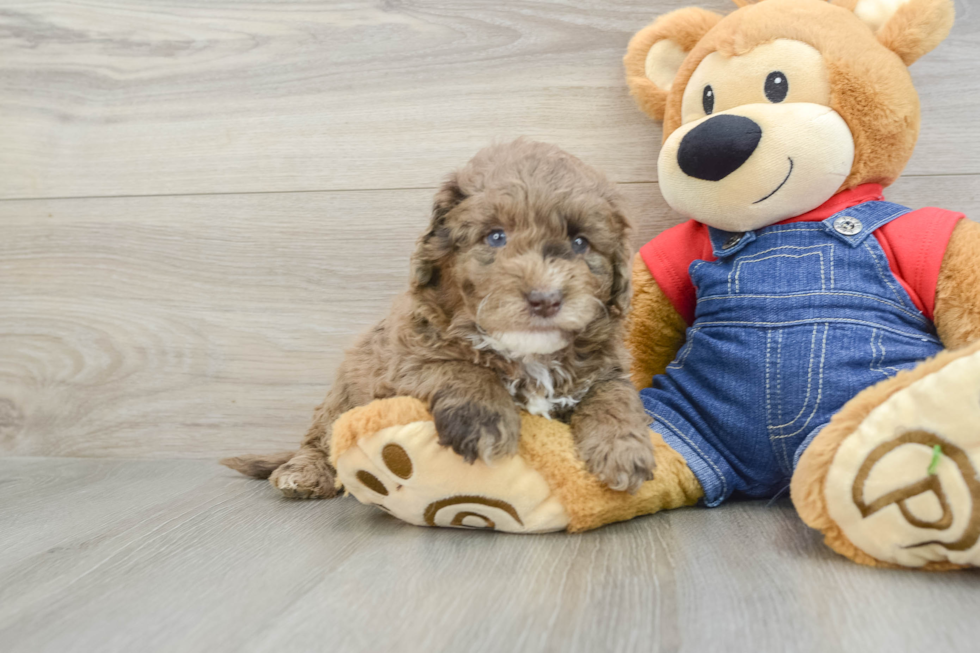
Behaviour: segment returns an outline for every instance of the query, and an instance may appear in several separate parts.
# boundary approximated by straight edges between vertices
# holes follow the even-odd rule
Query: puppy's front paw
[[[652,480],[655,462],[652,444],[647,429],[615,433],[591,431],[579,445],[589,471],[612,490],[636,493],[644,482]]]
[[[520,432],[520,417],[513,402],[501,402],[497,404],[448,395],[437,395],[432,401],[432,412],[441,445],[448,446],[470,463],[479,458],[486,461],[512,455],[517,452]]]

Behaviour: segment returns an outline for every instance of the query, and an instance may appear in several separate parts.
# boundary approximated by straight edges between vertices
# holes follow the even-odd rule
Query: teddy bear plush
[[[565,424],[525,414],[519,455],[501,462],[468,464],[440,443],[425,405],[407,397],[380,400],[345,414],[335,425],[331,453],[340,484],[357,497],[414,524],[530,532],[591,529],[618,520],[695,503],[714,507],[732,498],[772,498],[788,488],[799,514],[835,551],[863,564],[940,570],[980,564],[980,225],[943,208],[912,209],[885,201],[881,191],[900,175],[918,136],[919,104],[907,67],[942,42],[954,22],[951,0],[769,0],[741,6],[726,16],[691,7],[666,14],[633,36],[625,58],[627,82],[640,108],[664,126],[658,165],[660,188],[670,207],[689,219],[644,245],[635,260],[628,345],[634,357],[632,376],[649,415],[657,463],[656,475],[634,495],[607,489],[586,471]]]

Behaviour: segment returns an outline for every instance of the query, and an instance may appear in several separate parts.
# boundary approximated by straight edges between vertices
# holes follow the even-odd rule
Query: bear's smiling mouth
[[[788,173],[782,182],[772,191],[764,197],[752,203],[757,204],[764,201],[769,198],[785,185],[792,173],[794,165],[792,158],[788,156],[789,164],[790,164]]]

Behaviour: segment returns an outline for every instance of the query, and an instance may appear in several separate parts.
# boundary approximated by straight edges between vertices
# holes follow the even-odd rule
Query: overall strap
[[[837,213],[822,221],[823,229],[834,237],[852,247],[858,247],[876,230],[901,216],[911,212],[910,208],[889,202],[881,201],[871,201],[853,206]]]
[[[756,240],[757,237],[754,231],[742,232],[730,232],[721,230],[713,227],[709,227],[709,235],[712,247],[712,252],[716,259],[720,260],[734,255]]]

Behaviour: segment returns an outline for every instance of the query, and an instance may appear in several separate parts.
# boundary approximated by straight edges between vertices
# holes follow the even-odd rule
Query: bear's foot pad
[[[824,487],[827,511],[847,539],[863,552],[880,561],[901,566],[938,568],[948,564],[980,566],[980,350],[972,346],[969,351],[894,393],[873,409],[852,433],[840,443],[829,469]]]
[[[565,510],[542,476],[518,456],[495,461],[489,465],[480,460],[470,464],[439,443],[433,421],[417,421],[388,427],[361,436],[335,460],[338,478],[346,490],[363,503],[375,505],[400,519],[416,525],[484,529],[523,533],[557,531],[566,528],[569,520]]]

